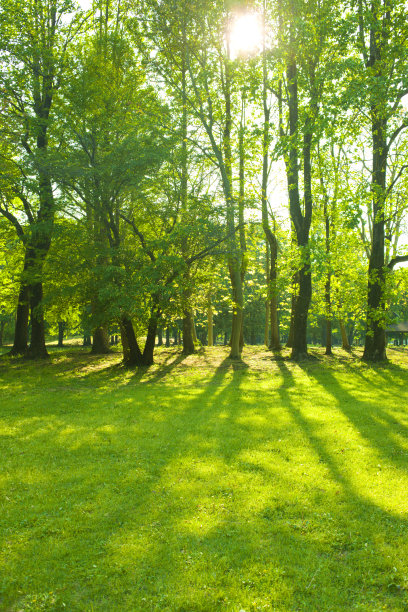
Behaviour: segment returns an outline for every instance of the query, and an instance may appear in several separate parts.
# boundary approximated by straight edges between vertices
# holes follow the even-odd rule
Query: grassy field
[[[177,351],[158,350],[157,364],[148,370],[128,371],[122,368],[119,355],[96,358],[77,348],[53,352],[50,362],[38,364],[0,359],[0,609],[7,611],[231,611],[408,610],[408,352],[389,349],[390,364],[371,368],[338,349],[336,358],[326,358],[316,349],[314,359],[297,365],[258,348],[246,348],[242,364],[230,363],[225,348],[214,348],[185,359]]]

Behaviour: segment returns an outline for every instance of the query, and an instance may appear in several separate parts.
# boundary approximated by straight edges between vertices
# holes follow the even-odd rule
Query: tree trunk
[[[148,366],[153,365],[154,361],[154,355],[155,341],[158,323],[158,314],[154,312],[151,316],[149,320],[146,341],[144,349],[142,358],[144,366]]]
[[[108,332],[107,325],[102,325],[97,327],[93,331],[93,341],[91,353],[94,354],[107,354],[111,352],[109,341],[109,337]]]
[[[183,325],[183,351],[182,351],[184,355],[189,355],[195,353],[195,347],[193,337],[193,323],[192,314],[190,309],[184,310]]]
[[[230,276],[233,295],[233,309],[232,324],[230,344],[231,349],[229,357],[232,359],[241,359],[241,335],[243,316],[243,296],[240,265],[238,257],[230,260],[229,267]]]
[[[131,319],[125,316],[123,316],[120,322],[120,327],[123,351],[123,360],[125,365],[129,367],[143,365],[143,357],[138,344]]]
[[[310,266],[305,264],[299,272],[299,293],[296,299],[293,326],[294,333],[293,334],[292,359],[299,360],[306,358],[308,356],[307,345],[307,324],[308,312],[311,296],[312,288],[311,281]]]
[[[170,328],[168,327],[166,327],[166,331],[165,336],[166,340],[165,341],[165,345],[166,347],[170,347]]]
[[[43,359],[49,357],[46,347],[45,340],[45,326],[42,302],[43,296],[43,291],[42,282],[40,281],[30,286],[30,308],[31,330],[30,346],[27,352],[27,357],[34,359]],[[41,267],[41,277],[42,275],[42,265]]]
[[[208,307],[207,312],[207,324],[208,346],[211,347],[214,345],[213,326],[213,309],[211,303]]]
[[[347,351],[350,351],[350,345],[348,339],[344,322],[341,318],[339,322],[342,340],[342,348]]]
[[[384,256],[385,234],[384,206],[385,200],[387,155],[386,136],[387,125],[385,119],[380,118],[373,122],[372,130],[373,154],[372,187],[373,213],[372,240],[368,274],[368,298],[367,321],[365,344],[363,359],[369,361],[381,361],[386,359],[386,345],[385,322],[386,301],[385,294],[386,274]]]
[[[26,354],[28,347],[28,331],[29,309],[29,288],[22,279],[18,301],[14,335],[14,343],[9,355],[13,356]]]
[[[325,286],[325,299],[326,321],[326,346],[325,355],[332,356],[332,332],[331,309],[331,273],[330,252],[331,248],[330,237],[330,221],[328,209],[328,203],[325,198],[324,205],[325,227],[326,257],[327,257],[327,276]]]

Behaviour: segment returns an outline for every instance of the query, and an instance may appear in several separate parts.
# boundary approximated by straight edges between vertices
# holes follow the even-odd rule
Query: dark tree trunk
[[[142,357],[142,362],[144,366],[148,366],[153,365],[154,361],[154,355],[155,341],[158,323],[159,316],[157,312],[153,312],[149,320],[146,341]]]
[[[170,347],[170,329],[171,328],[167,327],[165,337],[166,337],[165,344],[166,347]]]
[[[332,307],[331,302],[331,280],[330,257],[331,244],[330,237],[330,221],[327,203],[325,199],[324,205],[325,227],[325,232],[326,252],[328,269],[327,272],[327,276],[325,286],[325,299],[326,321],[326,346],[325,355],[332,356],[332,328],[331,311]]]
[[[14,343],[9,355],[22,355],[27,352],[28,344],[28,331],[29,309],[29,288],[22,280],[18,301],[15,326],[14,339]]]
[[[134,366],[139,366],[143,365],[143,357],[138,344],[131,319],[125,316],[120,320],[120,325],[123,353],[123,361],[125,365],[129,367]]]
[[[299,293],[296,299],[293,326],[294,331],[292,351],[292,358],[295,360],[300,360],[307,357],[308,353],[307,348],[307,321],[312,289],[310,269],[310,265],[305,265],[299,272]]]
[[[176,326],[173,331],[173,342],[174,346],[177,346],[178,344],[178,329]]]
[[[111,352],[109,341],[108,329],[106,325],[96,327],[93,331],[93,340],[91,354],[107,354]]]
[[[373,154],[372,188],[373,210],[373,220],[371,253],[369,262],[368,281],[368,297],[367,326],[363,359],[371,362],[386,360],[385,311],[386,307],[385,292],[386,276],[384,256],[385,232],[384,207],[386,180],[387,155],[386,136],[387,125],[383,118],[373,122],[372,130]]]
[[[183,351],[182,351],[184,355],[189,355],[195,353],[195,347],[193,337],[193,320],[191,310],[184,310],[183,325],[182,341],[183,343]]]
[[[298,274],[295,275],[296,281],[294,279],[292,283],[291,306],[291,311],[289,328],[288,337],[286,344],[286,348],[293,348],[294,330],[294,321],[296,302],[297,296]]]
[[[42,282],[38,282],[30,286],[30,304],[31,326],[31,334],[30,345],[27,354],[28,358],[39,359],[43,359],[49,357],[46,347],[45,340],[45,326],[42,302],[43,296],[43,291]]]

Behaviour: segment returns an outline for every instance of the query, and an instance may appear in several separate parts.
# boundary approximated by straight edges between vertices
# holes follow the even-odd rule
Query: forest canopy
[[[110,338],[120,337],[125,365],[152,365],[156,342],[181,343],[185,354],[193,353],[199,344],[229,343],[231,359],[239,359],[247,344],[265,344],[275,352],[288,345],[295,361],[308,356],[308,343],[322,343],[330,356],[333,344],[364,344],[364,360],[386,360],[387,326],[408,320],[408,205],[408,21],[404,0],[260,0],[251,2],[194,0],[95,0],[90,6],[64,0],[2,0],[0,7],[0,342],[10,342],[12,355],[47,358],[47,335],[81,334],[95,353],[110,352]]]

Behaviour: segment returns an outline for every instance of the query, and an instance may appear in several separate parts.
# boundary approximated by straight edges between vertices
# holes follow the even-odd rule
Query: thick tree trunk
[[[326,347],[325,354],[329,356],[332,356],[332,322],[329,318],[325,320],[326,334]]]
[[[23,280],[21,284],[17,307],[14,337],[14,343],[9,355],[13,356],[26,354],[28,347],[28,331],[29,309],[29,289]]]
[[[184,314],[183,321],[183,332],[182,330],[183,338],[183,351],[182,351],[184,355],[189,355],[195,353],[195,347],[193,337],[193,323],[192,314],[190,309],[186,309],[183,314]]]
[[[308,356],[307,345],[307,325],[308,311],[311,297],[312,287],[311,281],[310,266],[306,265],[299,271],[299,293],[296,300],[293,324],[294,333],[293,337],[292,354],[292,359],[299,360],[306,358]]]
[[[144,366],[148,366],[153,365],[154,361],[154,355],[155,341],[158,323],[158,317],[159,315],[154,311],[149,320],[146,341],[143,353],[142,360]]]
[[[38,282],[30,286],[30,306],[31,334],[30,345],[26,355],[30,358],[37,359],[43,359],[49,357],[46,347],[45,340],[45,326],[42,302],[43,296],[43,291],[42,282]]]
[[[131,319],[129,317],[123,316],[120,322],[121,337],[123,350],[123,362],[127,367],[143,365],[143,357],[138,344]]]
[[[387,127],[386,120],[380,118],[373,122],[372,130],[373,154],[372,187],[373,213],[372,240],[368,274],[368,301],[366,334],[363,358],[368,361],[381,361],[386,359],[386,345],[385,322],[386,298],[385,300],[386,273],[384,252],[385,238],[385,227],[384,212],[386,181],[387,154],[386,137]]]
[[[312,289],[311,282],[309,243],[309,234],[312,216],[311,156],[312,136],[312,125],[318,110],[312,99],[310,103],[309,113],[306,114],[303,132],[303,148],[302,152],[303,162],[303,207],[301,207],[299,189],[299,153],[298,149],[299,129],[298,88],[297,63],[294,55],[288,59],[287,70],[287,80],[289,115],[289,130],[290,138],[285,161],[288,186],[291,219],[296,232],[297,245],[300,251],[301,261],[301,266],[298,272],[299,284],[299,292],[294,302],[292,359],[297,360],[307,357],[307,321]],[[290,37],[294,42],[294,34],[291,29]]]
[[[344,322],[341,318],[339,322],[342,340],[342,348],[347,351],[350,351],[350,345],[348,339]]]
[[[93,340],[91,354],[107,354],[111,352],[107,325],[103,325],[96,327],[93,331]]]

